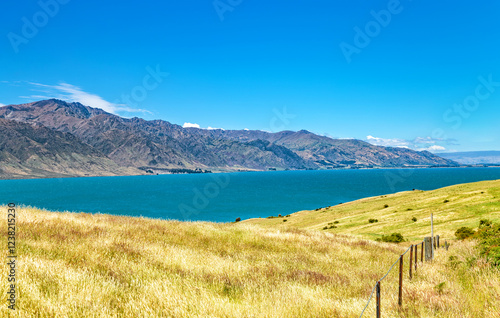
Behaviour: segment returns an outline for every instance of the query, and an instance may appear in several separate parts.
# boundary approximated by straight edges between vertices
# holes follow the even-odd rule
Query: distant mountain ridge
[[[286,131],[275,133],[251,130],[208,130],[193,128],[186,128],[161,120],[148,121],[138,118],[127,119],[78,103],[69,103],[54,99],[30,103],[0,107],[0,126],[12,128],[17,123],[25,129],[44,129],[48,139],[53,138],[60,141],[45,153],[44,159],[47,163],[39,168],[37,176],[45,173],[51,176],[62,172],[66,175],[106,175],[135,174],[173,169],[197,169],[223,171],[285,169],[317,169],[383,167],[441,166],[457,166],[457,162],[439,157],[427,151],[418,152],[408,149],[377,146],[355,139],[345,140],[333,139],[303,130],[298,132]],[[4,175],[9,175],[9,165],[18,160],[19,172],[24,171],[25,175],[30,175],[31,161],[23,161],[7,155],[0,158],[1,167]],[[25,138],[19,134],[9,135],[10,143],[3,133],[0,137],[0,142],[4,145],[0,151],[10,154],[16,140]],[[75,162],[69,163],[71,157],[55,160],[49,155],[59,153],[85,155],[86,164]],[[26,148],[23,158],[42,157],[32,148]],[[61,168],[62,161],[68,166],[65,170]],[[48,163],[54,161],[54,166]]]
[[[463,164],[500,164],[500,151],[471,151],[469,152],[464,152],[444,153],[440,153],[440,156],[457,162]]]

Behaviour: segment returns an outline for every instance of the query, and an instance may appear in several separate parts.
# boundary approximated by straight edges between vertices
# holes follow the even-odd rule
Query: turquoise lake
[[[18,205],[27,205],[57,211],[66,211],[100,213],[168,219],[225,222],[234,221],[238,216],[243,219],[281,214],[284,215],[306,209],[312,209],[333,205],[366,197],[414,189],[429,190],[455,184],[485,180],[500,179],[500,168],[432,168],[428,169],[396,169],[296,171],[244,172],[239,173],[109,177],[63,178],[54,179],[4,180],[0,181],[0,203],[14,202]]]

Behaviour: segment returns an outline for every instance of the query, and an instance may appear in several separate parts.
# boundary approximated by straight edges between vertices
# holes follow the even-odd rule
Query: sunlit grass
[[[246,223],[277,228],[293,226],[297,228],[321,230],[330,223],[337,221],[336,228],[325,230],[330,233],[353,234],[366,238],[373,239],[399,231],[406,238],[413,240],[420,240],[425,236],[430,236],[430,214],[434,214],[434,232],[445,239],[454,239],[454,233],[460,226],[477,227],[480,219],[487,218],[495,222],[500,222],[500,180],[495,180],[451,186],[431,191],[409,191],[363,199],[313,211],[303,211],[295,213],[286,218],[254,219],[243,221]],[[377,223],[369,223],[369,219],[378,219]],[[411,220],[416,217],[416,221]],[[282,221],[287,218],[287,222]]]

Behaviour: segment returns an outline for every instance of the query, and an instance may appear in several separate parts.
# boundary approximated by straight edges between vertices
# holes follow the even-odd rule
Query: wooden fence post
[[[424,241],[425,245],[425,261],[427,262],[432,260],[432,238],[430,237],[425,237]]]
[[[436,235],[437,243],[437,248],[440,248],[440,236],[438,235]]]
[[[403,276],[403,255],[400,256],[399,273],[399,286],[398,301],[398,305],[401,306],[402,306],[402,294]]]
[[[414,260],[415,266],[415,272],[417,271],[418,257],[418,252],[417,254],[418,246],[418,245],[419,244],[415,245],[415,262]]]
[[[381,317],[380,310],[381,310],[380,305],[381,300],[380,289],[380,281],[378,281],[376,287],[376,317],[379,318]]]
[[[422,245],[421,248],[421,262],[423,262],[424,252],[424,242],[422,242],[421,245]]]
[[[409,267],[409,278],[411,281],[412,277],[413,260],[413,245],[411,245],[410,250]]]

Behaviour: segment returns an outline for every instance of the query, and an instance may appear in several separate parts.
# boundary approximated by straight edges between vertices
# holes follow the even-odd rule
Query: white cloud
[[[414,143],[420,144],[423,143],[427,144],[429,143],[433,144],[441,140],[439,139],[435,139],[428,136],[429,137],[419,137],[415,138]]]
[[[87,106],[103,109],[104,111],[115,114],[119,112],[149,112],[142,109],[137,109],[131,108],[126,105],[107,101],[98,95],[86,92],[79,87],[64,82],[57,85],[49,85],[32,82],[27,83],[33,86],[41,89],[31,89],[34,91],[40,91],[45,93],[48,95],[40,95],[22,96],[22,98],[33,99],[45,99],[54,98],[72,102],[77,102]]]
[[[368,142],[374,145],[384,146],[389,147],[394,147],[409,148],[410,144],[407,140],[401,139],[387,139],[376,137],[370,135],[366,137]]]
[[[183,128],[196,128],[200,129],[200,125],[195,123],[193,123],[195,124],[186,122],[183,124]]]
[[[206,128],[208,130],[224,130],[226,129],[220,128],[216,128],[208,126],[210,127]]]
[[[446,148],[442,146],[437,145],[433,145],[427,148],[428,151],[442,151],[446,150]]]
[[[185,122],[182,127],[185,128],[195,128],[199,129],[214,130],[225,130],[222,128],[218,128],[210,127],[210,126],[206,128],[201,128],[199,124],[193,123]]]
[[[398,147],[407,148],[419,151],[424,151],[424,150],[433,152],[438,151],[443,151],[447,149],[443,146],[437,144],[439,143],[444,144],[456,144],[456,140],[452,139],[437,139],[430,137],[417,137],[412,140],[399,139],[395,138],[391,139],[387,139],[376,137],[370,135],[366,137],[366,141],[374,145],[384,146],[389,147]]]
[[[5,104],[1,103],[0,102],[0,107],[7,106]]]

